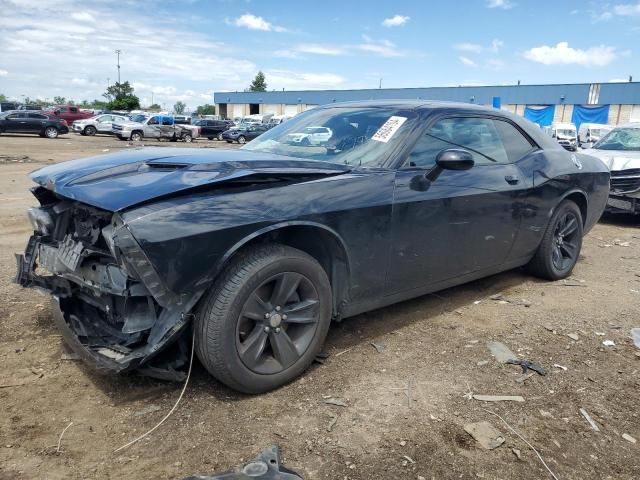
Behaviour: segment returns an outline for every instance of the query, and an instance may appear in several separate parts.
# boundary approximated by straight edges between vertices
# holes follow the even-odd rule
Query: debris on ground
[[[370,342],[370,345],[374,347],[378,353],[382,353],[385,351],[386,347],[386,345],[382,344],[378,344],[374,342]]]
[[[489,362],[485,360],[481,361],[479,361],[477,362],[477,366],[484,366],[488,364]]]
[[[575,333],[570,333],[566,335],[571,339],[575,341],[577,341],[579,340],[579,336]]]
[[[638,441],[633,437],[628,434],[624,433],[622,436],[622,438],[631,443],[634,444]]]
[[[601,431],[600,430],[597,424],[587,412],[582,407],[579,411],[588,422],[593,430],[597,432]]]
[[[542,376],[546,375],[546,372],[542,366],[536,363],[527,360],[515,359],[509,359],[504,363],[516,365],[520,365],[522,369],[522,373],[526,374],[530,370],[537,373]]]
[[[150,405],[134,413],[134,416],[139,417],[139,416],[143,416],[160,410],[161,408],[160,406],[153,404]]]
[[[526,400],[521,396],[517,396],[495,395],[483,395],[473,394],[472,397],[473,399],[481,401],[490,402],[508,401],[523,402]]]
[[[640,328],[632,328],[631,331],[631,335],[635,346],[640,349]]]
[[[615,342],[612,340],[605,340],[602,342],[604,346],[608,347],[612,347],[615,346]]]
[[[501,432],[488,422],[483,420],[482,422],[472,423],[464,425],[464,430],[470,435],[485,449],[490,450],[497,448],[505,442],[505,438],[502,436]]]
[[[347,407],[348,405],[343,401],[338,399],[330,398],[325,400],[324,399],[324,403],[330,405],[338,406],[343,407]]]
[[[567,367],[557,364],[553,364],[553,367],[563,370],[563,371],[567,371],[568,369]]]
[[[513,360],[518,358],[507,346],[500,342],[494,341],[486,343],[489,349],[498,362],[502,363],[506,363],[510,360]]]
[[[331,419],[327,427],[327,431],[330,433],[337,422],[338,418],[338,415],[333,415],[332,414]]]
[[[523,374],[522,375],[517,378],[516,377],[516,382],[520,383],[524,383],[527,380],[535,375],[535,373],[534,372],[531,372]]]
[[[76,361],[81,360],[80,356],[74,353],[63,353],[60,358],[63,361]]]
[[[521,460],[521,451],[519,449],[513,448],[512,449],[512,453],[516,456],[518,460]]]
[[[196,475],[185,478],[182,480],[241,480],[254,479],[272,480],[276,479],[281,480],[302,480],[301,476],[295,472],[281,465],[279,448],[276,445],[266,449],[256,458],[252,461],[234,470],[219,474],[205,475],[204,476]]]

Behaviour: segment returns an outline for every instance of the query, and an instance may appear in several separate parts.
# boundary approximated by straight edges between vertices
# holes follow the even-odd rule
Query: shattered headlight
[[[42,208],[38,207],[34,207],[27,210],[27,215],[29,219],[34,231],[43,235],[48,235],[52,233],[55,226],[54,222],[51,216],[47,211]]]

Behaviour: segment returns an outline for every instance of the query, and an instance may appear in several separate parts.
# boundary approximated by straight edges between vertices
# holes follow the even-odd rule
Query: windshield
[[[269,130],[242,148],[244,150],[265,152],[307,159],[354,165],[364,165],[370,167],[379,167],[385,163],[394,149],[401,144],[414,121],[416,114],[411,111],[388,108],[358,107],[334,107],[309,110]]]
[[[138,115],[133,115],[129,117],[132,122],[134,122],[141,123],[145,121],[147,117],[146,116],[141,114],[136,114]]]
[[[572,137],[576,136],[576,134],[575,130],[569,129],[558,129],[557,131],[557,135],[562,136],[568,137]]]
[[[595,149],[606,150],[640,151],[640,128],[616,128],[597,143],[594,147]]]

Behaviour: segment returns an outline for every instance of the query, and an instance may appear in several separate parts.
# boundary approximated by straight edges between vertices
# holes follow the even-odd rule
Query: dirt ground
[[[627,217],[605,218],[585,239],[582,256],[570,280],[552,283],[536,280],[522,271],[513,271],[359,316],[333,326],[326,345],[326,363],[314,365],[301,379],[272,393],[258,396],[239,395],[214,381],[196,361],[190,384],[176,413],[146,439],[116,455],[112,451],[154,426],[171,409],[183,385],[134,376],[103,377],[70,358],[50,318],[48,299],[34,291],[21,289],[11,283],[15,267],[13,253],[22,251],[31,231],[24,210],[35,202],[29,192],[28,172],[49,163],[131,147],[108,137],[89,138],[70,134],[53,141],[36,137],[0,135],[0,417],[0,479],[171,479],[223,471],[254,458],[265,446],[280,445],[285,464],[309,479],[552,479],[533,450],[492,411],[532,445],[559,479],[640,479],[640,420],[639,416],[640,356],[630,337],[630,328],[640,326],[640,234],[638,221]],[[486,347],[489,341],[501,341],[524,359],[540,362],[548,371],[546,377],[535,374],[523,382],[520,366],[499,364]],[[505,443],[493,450],[483,450],[463,428],[466,423],[488,421],[503,435]],[[471,394],[521,395],[525,402],[484,402],[471,398]],[[228,148],[227,144],[199,140],[190,147]],[[596,433],[579,411],[584,408],[600,428]],[[639,440],[635,444],[623,438],[623,433]],[[612,340],[616,346],[604,347],[603,340]],[[330,405],[326,400],[335,400],[347,406]]]

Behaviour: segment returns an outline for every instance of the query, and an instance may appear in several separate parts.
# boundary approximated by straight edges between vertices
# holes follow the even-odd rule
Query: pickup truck
[[[138,114],[131,117],[129,121],[121,122],[114,122],[112,125],[112,133],[121,140],[126,140],[139,141],[145,138],[167,139],[172,141],[181,140],[187,142],[191,142],[196,135],[197,131],[175,124],[173,117],[165,115],[157,115],[149,116],[142,114]]]
[[[56,118],[65,120],[69,126],[75,121],[90,118],[93,116],[93,113],[84,111],[75,106],[66,105],[68,106],[56,106],[51,109],[44,112],[45,114]]]

